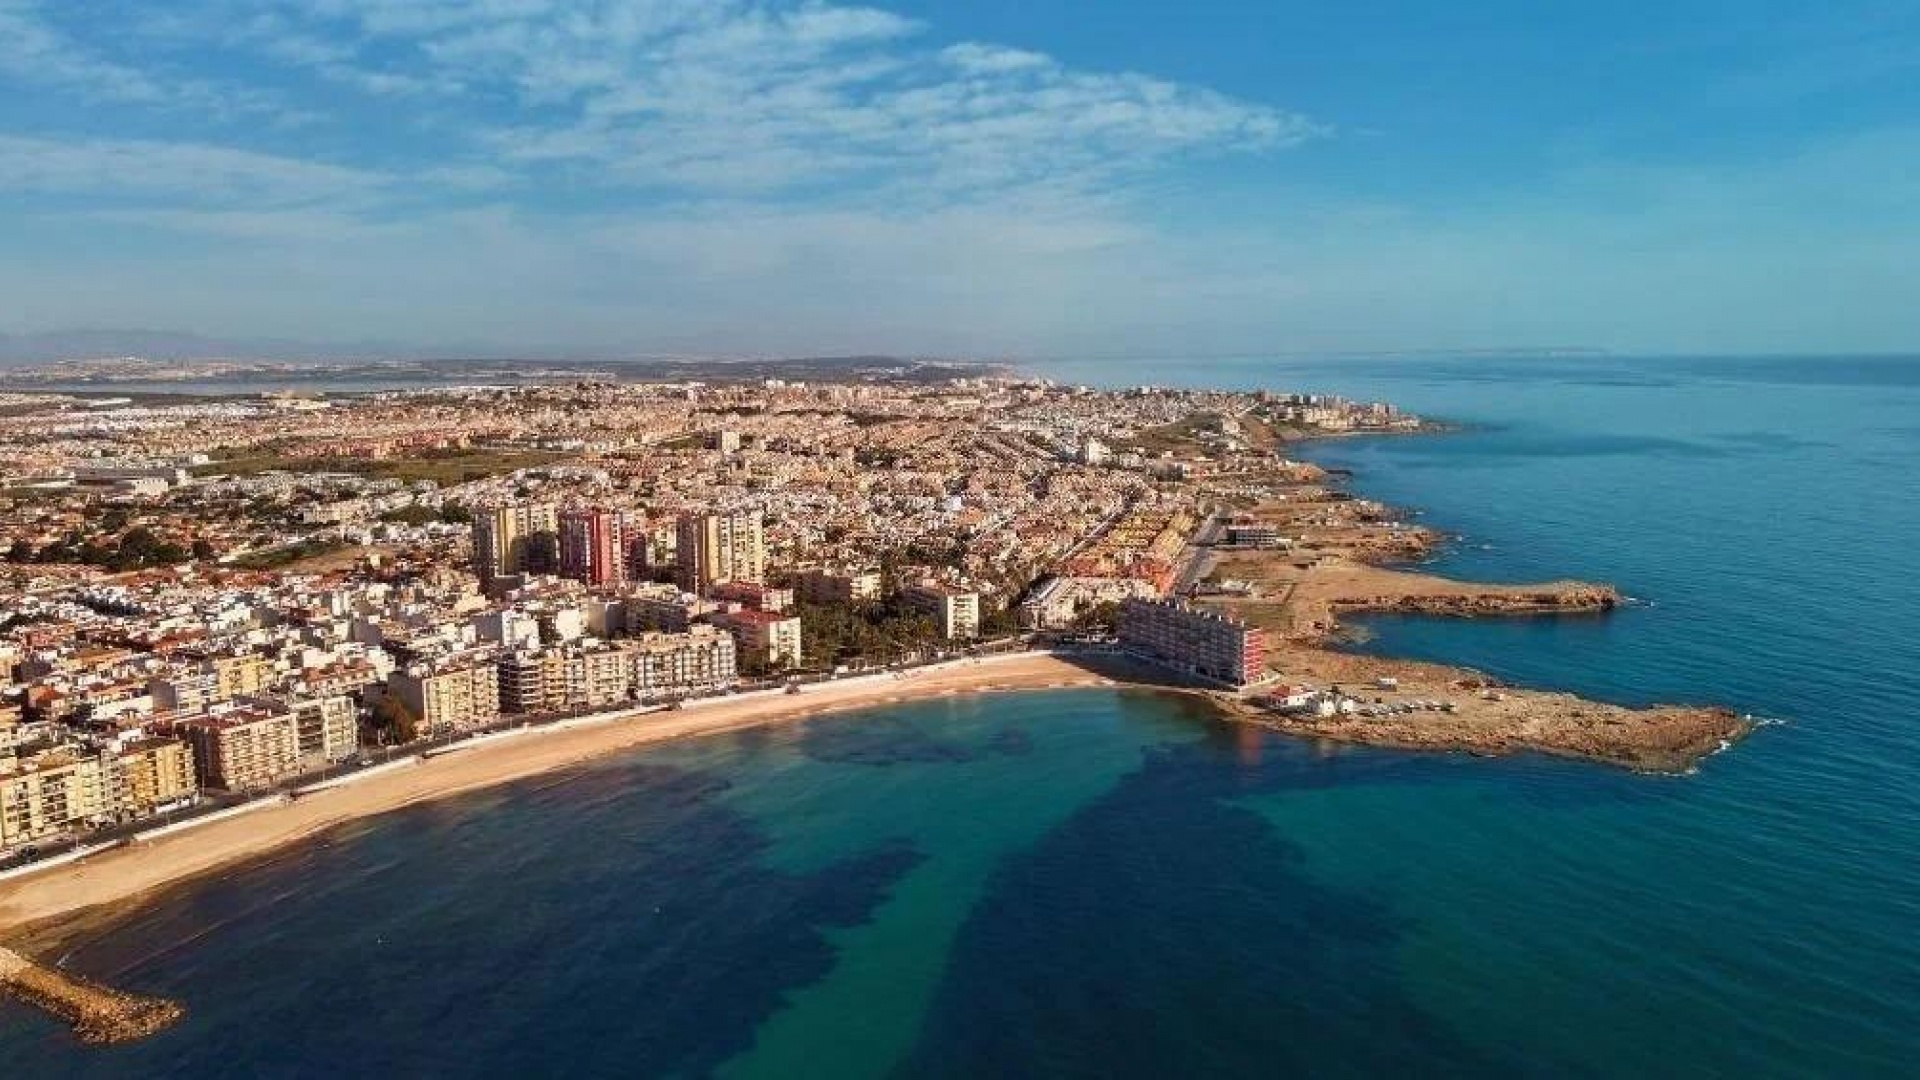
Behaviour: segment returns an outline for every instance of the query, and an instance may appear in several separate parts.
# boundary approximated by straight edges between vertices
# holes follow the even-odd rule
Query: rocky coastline
[[[1604,617],[1626,602],[1613,585],[1578,581],[1499,585],[1458,581],[1416,569],[1439,551],[1446,538],[1390,507],[1346,494],[1325,471],[1243,516],[1289,534],[1289,542],[1272,549],[1216,551],[1209,556],[1210,577],[1233,586],[1201,601],[1268,630],[1270,662],[1280,688],[1263,688],[1230,703],[1230,712],[1244,720],[1306,738],[1403,749],[1494,755],[1530,752],[1585,760],[1650,772],[1684,773],[1751,733],[1756,722],[1727,708],[1697,705],[1658,705],[1640,708],[1590,701],[1563,692],[1512,686],[1470,669],[1361,654],[1344,648],[1357,637],[1343,615],[1390,615],[1454,618]],[[1320,690],[1311,706],[1281,704],[1304,690]]]

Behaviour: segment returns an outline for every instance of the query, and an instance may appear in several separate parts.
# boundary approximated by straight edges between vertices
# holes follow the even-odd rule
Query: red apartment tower
[[[627,547],[624,524],[621,515],[609,510],[576,508],[562,511],[559,518],[559,541],[561,572],[564,576],[593,585],[603,585],[625,580]]]

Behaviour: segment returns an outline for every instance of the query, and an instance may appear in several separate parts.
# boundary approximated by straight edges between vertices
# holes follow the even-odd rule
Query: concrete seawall
[[[49,968],[7,949],[0,948],[0,989],[68,1023],[81,1041],[93,1044],[111,1044],[148,1037],[176,1023],[185,1014],[181,1004],[164,999],[139,996],[105,988],[56,969]]]

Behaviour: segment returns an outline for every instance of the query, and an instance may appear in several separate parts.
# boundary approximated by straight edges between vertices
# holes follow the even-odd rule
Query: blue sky
[[[1031,356],[1296,352],[1580,345],[1631,351],[1899,351],[1920,345],[1920,5],[1904,2],[1433,3],[1405,0],[1044,3],[1040,0],[856,4],[714,0],[0,1],[0,332],[147,326],[221,335],[479,348],[721,353],[884,351]]]

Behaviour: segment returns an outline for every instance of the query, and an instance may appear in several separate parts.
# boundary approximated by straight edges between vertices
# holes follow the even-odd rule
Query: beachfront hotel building
[[[537,650],[521,650],[503,657],[498,665],[500,711],[507,714],[528,714],[576,708],[597,708],[623,703],[632,698],[634,658],[630,651],[612,646],[587,646]]]
[[[1121,606],[1119,634],[1121,645],[1178,671],[1234,686],[1244,686],[1261,681],[1265,677],[1266,655],[1264,631],[1229,616],[1175,600],[1129,598]]]
[[[297,721],[291,711],[265,704],[250,704],[215,715],[196,717],[178,722],[175,729],[191,743],[198,780],[202,786],[229,791],[245,791],[268,787],[285,777],[301,770],[301,758]]]
[[[418,665],[389,673],[386,688],[427,731],[485,723],[501,715],[499,678],[496,665],[490,660],[464,659],[450,663]]]
[[[198,793],[193,749],[186,741],[168,738],[145,738],[124,744],[105,758],[111,808],[116,816],[127,819],[149,816],[161,809],[190,803]]]
[[[603,509],[570,508],[561,512],[558,521],[560,575],[591,585],[606,585],[625,580],[628,576],[626,565],[628,545],[624,520],[618,512]]]
[[[970,639],[980,636],[980,599],[977,592],[931,583],[906,587],[900,596],[912,608],[933,615],[937,622],[941,636],[946,639]]]
[[[0,851],[61,836],[70,830],[106,820],[110,813],[110,785],[101,758],[62,747],[22,759],[0,756]]]
[[[756,510],[728,513],[684,513],[678,520],[676,531],[677,568],[679,584],[688,591],[697,592],[717,582],[737,582],[760,583],[766,580],[763,516]]]
[[[634,655],[634,695],[642,700],[669,699],[715,693],[733,685],[737,678],[737,651],[733,636],[715,627],[700,624],[684,634],[649,633],[628,644]]]
[[[294,699],[287,704],[295,717],[299,750],[303,759],[310,764],[332,764],[353,756],[359,749],[358,711],[352,699],[345,695]]]
[[[802,661],[802,623],[799,617],[752,609],[716,613],[711,617],[716,624],[729,631],[734,637],[739,653],[770,669],[799,665]]]

